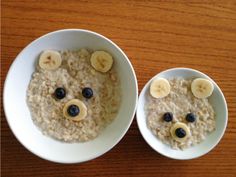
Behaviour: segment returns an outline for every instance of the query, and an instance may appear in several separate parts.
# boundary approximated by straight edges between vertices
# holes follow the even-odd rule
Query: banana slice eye
[[[81,101],[77,99],[73,99],[69,101],[65,104],[65,105],[63,109],[63,113],[64,117],[71,120],[78,121],[83,120],[87,115],[87,108],[85,104]]]
[[[156,80],[152,81],[150,88],[150,94],[155,98],[162,98],[166,96],[170,93],[170,85],[168,80],[163,78],[157,78],[159,79],[154,79]]]
[[[210,81],[206,79],[200,78],[198,78],[194,80],[193,81],[191,84],[191,90],[194,96],[198,98],[206,98],[210,96],[213,92],[214,88],[214,86],[211,81]]]
[[[190,135],[190,131],[187,125],[183,123],[178,122],[176,123],[171,127],[170,132],[172,136],[173,139],[179,142],[184,142]]]

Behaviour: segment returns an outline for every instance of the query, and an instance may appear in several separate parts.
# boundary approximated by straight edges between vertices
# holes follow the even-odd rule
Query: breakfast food
[[[102,51],[95,51],[92,55],[90,61],[91,59],[91,64],[96,70],[104,73],[108,71],[112,67],[113,61],[112,57],[109,53]]]
[[[168,81],[166,79],[162,78],[157,78],[159,79],[155,79],[151,84],[150,89],[150,94],[155,98],[162,98],[168,95],[170,91],[170,85]]]
[[[209,97],[212,93],[213,92],[213,88],[214,88],[212,83],[209,80],[201,78],[198,78],[194,80],[193,81],[191,84],[191,90],[194,96],[198,98],[205,98]]]
[[[76,121],[80,121],[84,119],[87,115],[87,108],[85,104],[81,101],[77,99],[73,99],[69,101],[64,105],[63,112],[64,117],[70,120]]]
[[[186,139],[190,136],[190,131],[188,127],[185,123],[177,122],[171,127],[170,131],[173,139],[179,142],[183,142],[187,140]]]
[[[192,146],[196,144],[200,143],[205,139],[208,134],[214,131],[216,127],[215,114],[214,110],[208,99],[213,92],[214,87],[210,80],[201,78],[191,79],[175,78],[168,80],[163,78],[159,78],[153,80],[150,86],[150,94],[147,95],[147,102],[145,107],[145,111],[147,116],[147,125],[154,135],[164,143],[170,145],[174,149],[184,149]]]
[[[119,78],[114,66],[114,58],[108,53],[104,51],[95,51],[84,49],[71,51],[69,50],[64,51],[44,50],[39,57],[38,63],[27,90],[27,102],[30,109],[33,121],[44,134],[59,140],[67,142],[82,142],[91,140],[97,137],[102,130],[116,117],[120,105],[121,95]]]
[[[40,56],[39,61],[39,65],[42,69],[49,70],[54,70],[60,67],[60,66],[62,62],[61,56],[59,52],[51,50],[47,50],[43,52]]]

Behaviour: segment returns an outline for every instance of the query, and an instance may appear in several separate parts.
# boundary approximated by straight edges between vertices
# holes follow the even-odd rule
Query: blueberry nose
[[[80,110],[78,106],[76,105],[70,105],[67,110],[68,114],[72,117],[73,117],[77,116],[80,112]]]
[[[182,128],[177,128],[175,131],[176,136],[180,138],[182,138],[186,136],[186,131]]]

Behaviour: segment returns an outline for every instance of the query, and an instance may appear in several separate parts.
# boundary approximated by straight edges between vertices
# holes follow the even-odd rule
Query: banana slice
[[[174,140],[178,141],[179,142],[184,142],[190,135],[190,131],[187,125],[183,123],[179,122],[176,123],[171,127],[170,132]]]
[[[211,81],[210,81],[206,79],[200,78],[198,78],[194,80],[193,81],[191,84],[191,90],[194,96],[198,98],[205,98],[209,97],[212,93],[214,89],[214,87]]]
[[[161,78],[157,78],[159,79],[154,79],[156,80],[152,81],[150,88],[150,94],[155,98],[162,98],[166,96],[170,93],[170,85],[167,79]]]
[[[85,104],[81,101],[77,99],[73,99],[69,101],[64,105],[63,112],[64,117],[71,120],[78,121],[82,120],[86,117],[87,113],[87,108]],[[69,106],[76,106],[79,110],[77,112],[78,114],[74,116],[71,115],[67,112],[71,112],[67,110],[71,107]]]
[[[60,53],[56,51],[50,50],[46,50],[40,55],[39,60],[39,65],[42,69],[49,70],[54,70],[60,67],[61,63],[62,63],[62,59]]]
[[[105,73],[106,72],[110,70],[112,66],[113,62],[113,60],[112,56],[108,53],[104,51],[95,51],[91,56],[90,60],[92,67],[98,71]]]

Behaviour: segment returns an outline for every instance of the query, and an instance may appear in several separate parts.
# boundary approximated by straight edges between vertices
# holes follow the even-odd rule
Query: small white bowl
[[[222,92],[218,86],[211,78],[204,74],[196,70],[191,69],[187,68],[172,68],[174,69],[169,69],[162,72],[153,77],[144,87],[140,93],[138,105],[136,115],[139,129],[146,142],[156,151],[165,156],[170,158],[183,160],[196,158],[201,156],[207,153],[211,150],[218,144],[224,133],[227,125],[228,115],[227,105],[226,101]],[[194,78],[198,77],[205,78],[211,80],[214,85],[214,89],[213,94],[209,97],[209,101],[212,105],[215,111],[216,115],[216,130],[206,137],[206,139],[201,143],[184,150],[174,150],[169,146],[163,143],[156,137],[152,133],[147,127],[145,111],[144,110],[144,106],[146,103],[146,97],[149,92],[150,85],[153,79],[160,78],[158,77],[162,77],[168,79],[179,77],[186,79]]]
[[[37,39],[24,48],[22,52],[17,56],[9,71],[5,81],[3,99],[5,114],[10,127],[16,137],[27,149],[41,158],[60,163],[77,163],[90,160],[102,155],[116,145],[126,133],[133,119],[138,99],[138,89],[136,76],[132,66],[128,58],[120,48],[109,39],[101,35],[91,31],[75,29],[68,29],[53,32],[45,35]],[[35,69],[35,63],[39,55],[43,50],[48,49],[62,50],[69,49],[77,49],[85,47],[95,50],[105,50],[109,52],[114,56],[119,77],[121,81],[122,97],[122,102],[117,116],[113,122],[105,128],[97,138],[91,141],[83,143],[64,143],[43,135],[39,129],[35,125],[32,121],[29,109],[26,103],[26,91],[31,78],[31,76]]]

